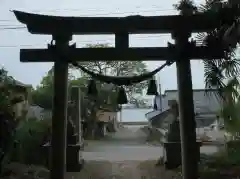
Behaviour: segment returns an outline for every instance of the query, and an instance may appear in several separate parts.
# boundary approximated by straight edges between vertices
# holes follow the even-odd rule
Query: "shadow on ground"
[[[149,160],[147,161],[123,161],[119,162],[97,161],[91,161],[87,162],[83,170],[79,173],[68,173],[66,179],[120,179],[160,179],[158,178],[165,179],[172,179],[175,174],[174,172],[170,171],[165,171],[163,166],[158,167],[155,165],[157,161],[153,160]]]

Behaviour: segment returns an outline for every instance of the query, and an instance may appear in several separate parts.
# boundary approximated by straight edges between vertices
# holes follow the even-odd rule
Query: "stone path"
[[[147,161],[143,162],[135,161],[121,161],[117,162],[101,161],[89,161],[88,163],[87,161],[85,168],[79,173],[68,173],[66,177],[68,179],[162,179],[169,179],[173,177],[174,173],[170,171],[166,172],[163,167],[156,167],[155,164],[156,161]]]
[[[104,140],[100,141],[90,141],[86,142],[89,144],[85,147],[83,154],[84,159],[92,161],[92,160],[103,161],[117,161],[136,160],[140,161],[149,160],[155,160],[160,157],[161,153],[161,147],[151,146],[147,144],[146,143],[146,135],[142,132],[137,129],[131,128],[132,129],[124,128],[119,131],[105,138]]]
[[[88,142],[83,153],[83,157],[86,161],[84,168],[80,173],[68,173],[65,179],[157,179],[169,179],[173,177],[173,172],[169,171],[165,171],[163,166],[156,166],[156,161],[162,154],[162,147],[156,146],[151,146],[145,143],[146,137],[144,133],[138,130],[138,128],[124,128],[119,131],[108,137],[105,140]],[[212,153],[217,149],[209,148],[204,148],[204,153]]]

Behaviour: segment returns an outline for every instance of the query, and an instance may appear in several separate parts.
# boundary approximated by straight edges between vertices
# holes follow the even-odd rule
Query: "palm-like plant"
[[[240,72],[239,65],[240,60],[236,57],[236,50],[238,46],[240,39],[240,26],[239,22],[240,12],[240,2],[235,0],[229,0],[225,2],[221,0],[207,0],[205,5],[202,5],[200,9],[204,12],[213,12],[218,13],[220,18],[221,18],[221,22],[217,28],[213,31],[207,34],[200,34],[196,37],[203,44],[212,47],[217,46],[218,48],[220,43],[220,47],[219,50],[223,50],[225,56],[221,59],[203,60],[204,65],[204,69],[205,81],[206,88],[213,88],[218,89],[218,95],[223,102],[222,109],[221,113],[224,120],[225,126],[227,130],[235,134],[239,129],[240,125],[239,124],[238,105],[239,93],[239,81],[238,77]]]
[[[237,48],[238,43],[240,40],[240,30],[238,33],[239,25],[240,9],[239,7],[240,3],[235,0],[228,0],[227,2],[223,2],[223,0],[207,0],[205,4],[198,9],[203,12],[210,12],[217,13],[221,20],[218,27],[211,32],[206,34],[201,33],[196,36],[198,42],[211,48],[217,50],[222,50],[224,53],[224,57],[221,59],[203,60],[204,66],[205,72],[204,70],[206,88],[211,88],[218,89],[218,94],[222,99],[226,100],[227,97],[229,101],[229,93],[232,93],[234,99],[239,95],[235,88],[239,85],[237,77],[238,77],[240,71],[239,66],[240,62],[235,53]],[[218,47],[218,49],[215,48]]]
[[[221,0],[206,0],[204,4],[197,8],[191,0],[182,0],[179,4],[174,6],[179,10],[183,10],[183,8],[192,9],[192,13],[196,13],[201,12],[217,15],[219,22],[218,26],[212,31],[207,33],[200,33],[196,36],[196,40],[197,44],[207,46],[213,50],[217,50],[223,52],[224,57],[220,59],[203,59],[204,67],[205,88],[210,89],[217,89],[217,97],[223,102],[223,106],[222,114],[225,119],[223,120],[229,124],[233,123],[234,120],[238,120],[236,105],[237,100],[240,98],[239,89],[239,81],[238,77],[240,72],[240,59],[236,55],[236,50],[240,41],[240,0],[229,0],[225,1]]]

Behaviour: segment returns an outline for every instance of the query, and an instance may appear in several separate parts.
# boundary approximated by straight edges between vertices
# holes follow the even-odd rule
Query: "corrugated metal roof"
[[[30,87],[33,85],[25,84],[17,80],[15,80],[15,79],[11,77],[7,77],[6,82],[8,85],[17,86],[22,87],[27,87],[25,88]]]

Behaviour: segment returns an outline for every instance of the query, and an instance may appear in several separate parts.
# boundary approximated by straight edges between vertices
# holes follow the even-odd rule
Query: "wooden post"
[[[56,46],[57,50],[55,55],[58,57],[58,60],[54,62],[54,89],[53,104],[52,127],[51,153],[51,179],[64,179],[65,172],[66,156],[66,137],[67,115],[67,102],[68,80],[68,63],[64,61],[64,55],[60,53],[65,49],[68,48],[69,36],[65,37],[53,37],[56,42]]]
[[[117,32],[115,35],[115,48],[118,49],[119,49],[119,51],[126,49],[128,49],[129,45],[129,34],[126,32]],[[122,120],[122,105],[120,105],[121,110],[120,111],[120,123],[121,127],[123,125]]]
[[[180,127],[181,137],[182,165],[183,179],[198,179],[198,163],[197,154],[196,131],[196,125],[194,111],[192,84],[191,68],[190,61],[187,50],[188,39],[191,34],[184,30],[180,30],[174,36],[176,41],[176,45],[179,50],[179,54],[178,58],[176,62],[177,72],[178,93],[179,101],[179,105]]]
[[[128,49],[129,47],[129,36],[128,32],[116,32],[115,37],[115,47],[117,50],[117,51],[122,53],[123,51]],[[122,61],[126,61],[126,59],[122,59]],[[121,75],[120,73],[119,75]]]

